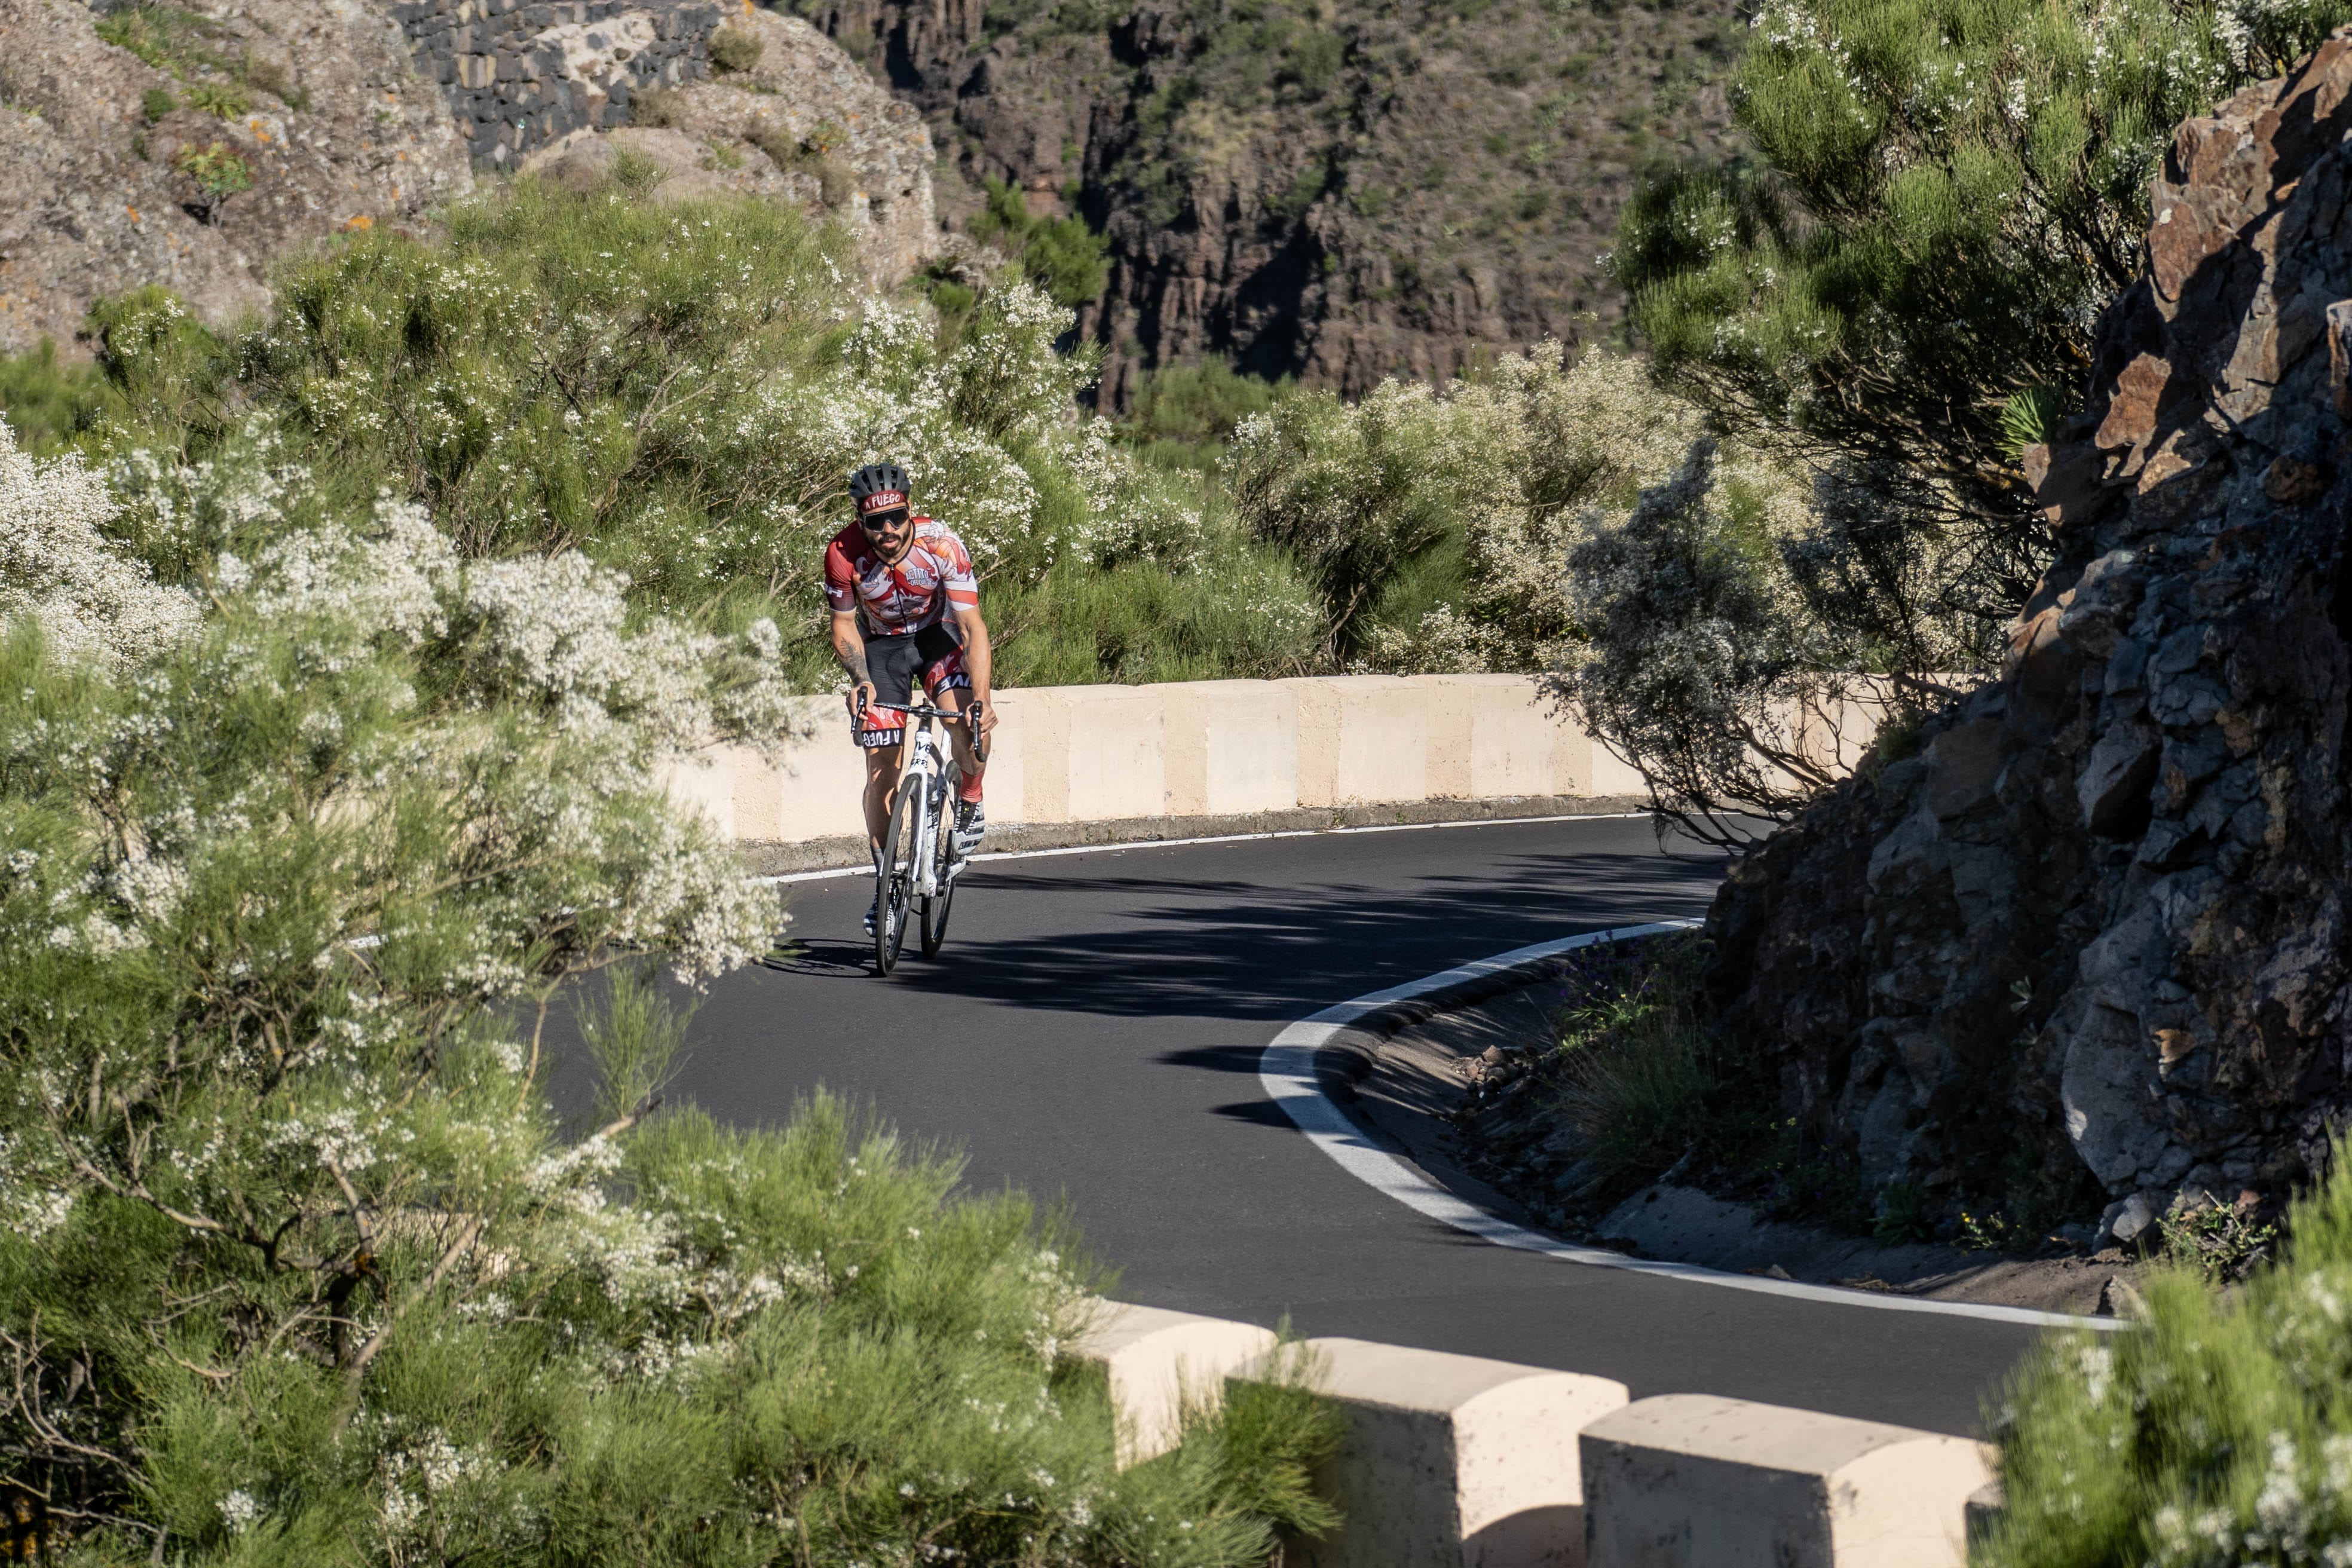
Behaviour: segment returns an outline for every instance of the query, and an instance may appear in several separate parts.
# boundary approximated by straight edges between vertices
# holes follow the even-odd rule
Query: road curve
[[[1009,1183],[1069,1204],[1092,1251],[1120,1268],[1123,1299],[1274,1324],[1542,1364],[1623,1379],[1636,1394],[1706,1391],[1954,1432],[1977,1430],[1983,1405],[2032,1335],[2021,1327],[1752,1295],[1510,1252],[1445,1227],[1359,1184],[1316,1150],[1260,1089],[1261,1051],[1286,1025],[1329,1004],[1551,936],[1700,912],[1721,868],[1714,857],[1661,855],[1646,820],[1577,819],[1121,849],[987,863],[967,877],[941,963],[909,958],[891,981],[874,980],[857,922],[871,884],[854,878],[791,888],[799,957],[721,982],[701,1007],[676,1091],[739,1123],[780,1121],[796,1096],[819,1084],[870,1101],[910,1133],[960,1142],[975,1188]]]

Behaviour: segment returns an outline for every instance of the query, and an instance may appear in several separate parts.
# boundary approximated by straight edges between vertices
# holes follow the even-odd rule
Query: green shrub
[[[43,456],[60,447],[98,417],[108,402],[103,376],[94,364],[68,365],[59,363],[54,342],[45,336],[35,350],[22,355],[0,357],[0,414],[17,433],[24,447]]]
[[[987,183],[987,202],[971,226],[975,237],[984,241],[1003,241],[1021,262],[1026,274],[1059,303],[1074,307],[1099,298],[1108,279],[1108,237],[1089,227],[1081,216],[1072,216],[1055,221],[1030,216],[1019,187],[992,177]]]
[[[730,25],[717,28],[709,40],[709,52],[713,66],[721,72],[747,72],[756,68],[763,56],[764,41],[750,28]]]
[[[2007,1507],[1970,1560],[1980,1568],[2231,1568],[2237,1564],[2327,1565],[2352,1555],[2352,1336],[2345,1329],[2352,1291],[2352,1186],[2346,1146],[2337,1144],[2327,1180],[2292,1209],[2284,1257],[2228,1294],[2210,1289],[2194,1270],[2169,1269],[2146,1289],[2147,1321],[2127,1333],[2074,1332],[2050,1336],[2013,1382],[1992,1423]]]
[[[190,184],[207,221],[217,227],[221,207],[230,197],[252,187],[252,174],[244,161],[222,142],[216,141],[205,148],[183,147],[173,160],[173,171]]]
[[[1220,360],[1195,364],[1169,366],[1139,374],[1134,380],[1129,409],[1119,424],[1119,434],[1148,463],[1213,471],[1234,431],[1244,418],[1265,412],[1296,389],[1289,378],[1276,383],[1236,372]]]
[[[1643,491],[1672,475],[1701,432],[1696,409],[1657,395],[1638,361],[1592,349],[1570,366],[1563,345],[1549,342],[1440,388],[1391,378],[1351,407],[1327,392],[1283,398],[1238,425],[1223,468],[1239,519],[1259,537],[1294,552],[1316,583],[1325,603],[1327,647],[1333,661],[1395,670],[1538,670],[1567,661],[1580,627],[1565,583],[1570,552],[1602,521],[1619,522]],[[1752,455],[1742,462],[1740,484],[1762,499],[1770,527],[1794,527],[1790,481],[1770,463]]]
[[[151,88],[142,94],[142,105],[143,118],[151,123],[175,110],[179,106],[177,99],[167,89]]]
[[[1236,541],[1189,567],[1175,570],[1150,561],[1131,561],[1103,569],[1066,563],[1027,592],[987,595],[985,602],[994,637],[997,679],[1007,686],[1279,678],[1319,671],[1318,624],[1311,592],[1285,555]]]
[[[213,82],[197,82],[188,89],[188,103],[191,108],[224,120],[234,120],[246,115],[250,108],[250,97],[240,88]]]

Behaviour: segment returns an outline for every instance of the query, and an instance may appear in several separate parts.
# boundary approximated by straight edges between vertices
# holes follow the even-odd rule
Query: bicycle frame
[[[913,879],[912,891],[919,896],[936,896],[943,889],[945,798],[947,788],[946,767],[950,750],[944,742],[944,721],[961,719],[954,710],[917,704],[877,704],[873,708],[901,713],[913,721],[905,726],[897,790],[902,792],[913,786],[919,790],[912,805],[916,815],[914,843],[926,847]]]

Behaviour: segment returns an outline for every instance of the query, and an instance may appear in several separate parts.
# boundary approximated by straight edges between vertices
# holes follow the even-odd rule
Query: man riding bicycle
[[[959,858],[971,855],[983,835],[982,763],[972,745],[971,720],[982,736],[994,728],[989,633],[980,612],[974,567],[962,542],[943,523],[911,512],[911,479],[902,466],[887,461],[857,468],[848,479],[856,521],[830,540],[823,558],[835,652],[853,682],[848,703],[857,744],[866,750],[865,814],[877,868],[901,761],[905,718],[898,710],[912,702],[917,678],[933,703],[965,717],[950,730],[961,777],[953,831],[953,850]]]

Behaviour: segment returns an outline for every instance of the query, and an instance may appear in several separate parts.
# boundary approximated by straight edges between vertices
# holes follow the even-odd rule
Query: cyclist
[[[865,812],[877,868],[901,759],[905,716],[884,705],[909,704],[917,680],[934,704],[968,715],[966,722],[950,726],[961,778],[951,838],[956,857],[969,857],[983,836],[982,765],[971,744],[971,720],[983,736],[997,724],[991,696],[991,646],[979,606],[974,569],[963,543],[943,523],[911,511],[911,480],[905,468],[887,460],[856,469],[847,481],[856,520],[828,542],[823,562],[835,652],[853,683],[848,703],[857,744],[866,749]],[[865,921],[871,935],[875,914],[869,909]]]

